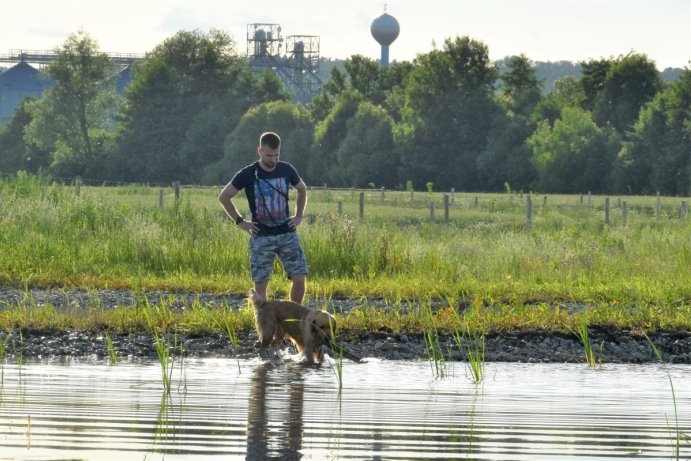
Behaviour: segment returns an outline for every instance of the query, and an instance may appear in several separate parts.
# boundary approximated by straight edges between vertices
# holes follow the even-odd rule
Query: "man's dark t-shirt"
[[[259,231],[256,235],[262,236],[269,235],[276,235],[295,231],[286,223],[290,217],[288,200],[289,186],[295,186],[300,182],[300,178],[295,168],[290,164],[279,161],[273,171],[266,171],[260,167],[258,161],[243,168],[232,178],[231,183],[236,189],[245,191],[252,217],[252,221],[259,223]]]

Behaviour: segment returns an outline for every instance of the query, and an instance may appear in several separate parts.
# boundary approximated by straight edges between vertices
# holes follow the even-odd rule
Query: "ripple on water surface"
[[[463,362],[448,365],[445,378],[435,378],[429,363],[370,360],[363,364],[344,363],[342,392],[334,367],[308,368],[292,362],[272,363],[226,360],[190,360],[173,364],[171,394],[163,396],[162,371],[158,363],[83,364],[29,363],[22,366],[4,364],[0,389],[0,459],[8,459],[186,459],[421,459],[560,460],[634,456],[646,459],[675,459],[679,440],[679,460],[691,457],[688,435],[691,431],[691,366],[679,366],[635,365],[609,365],[593,370],[579,365],[486,363],[485,380],[476,386],[466,374]]]

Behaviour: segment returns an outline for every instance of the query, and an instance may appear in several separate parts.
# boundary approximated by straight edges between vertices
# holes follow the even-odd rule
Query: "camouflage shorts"
[[[307,264],[305,256],[298,234],[295,231],[283,234],[264,236],[253,236],[250,240],[250,271],[253,282],[258,283],[266,282],[269,280],[276,256],[279,258],[288,278],[300,274],[307,274]]]

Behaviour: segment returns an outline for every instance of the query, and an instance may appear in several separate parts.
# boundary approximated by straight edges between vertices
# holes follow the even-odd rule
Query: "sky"
[[[115,53],[146,53],[180,30],[200,30],[206,32],[213,28],[225,30],[234,38],[240,55],[246,54],[248,23],[281,24],[282,35],[319,35],[320,57],[344,59],[356,54],[379,60],[381,48],[370,33],[371,22],[385,11],[399,21],[400,34],[389,50],[390,61],[409,61],[436,48],[442,50],[445,39],[468,36],[487,45],[491,60],[521,54],[534,61],[581,61],[622,56],[632,52],[645,54],[657,64],[658,69],[691,67],[691,0],[391,0],[387,1],[359,0],[3,0],[0,19],[0,55],[9,54],[11,50],[51,50],[62,45],[69,35],[83,29],[98,41],[101,51]]]

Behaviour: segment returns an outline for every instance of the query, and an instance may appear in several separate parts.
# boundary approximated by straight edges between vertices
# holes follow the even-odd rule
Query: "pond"
[[[447,364],[444,377],[437,376],[429,363],[369,360],[364,363],[343,363],[341,393],[336,366],[325,364],[311,369],[287,359],[278,362],[221,359],[187,360],[173,363],[171,393],[163,393],[162,370],[158,362],[130,361],[111,366],[95,362],[34,362],[3,365],[0,392],[0,459],[81,459],[104,460],[157,459],[302,459],[306,460],[367,459],[591,460],[608,458],[685,459],[691,458],[691,367],[687,365],[607,365],[591,370],[584,365],[486,363],[484,381],[475,385],[462,362]]]

